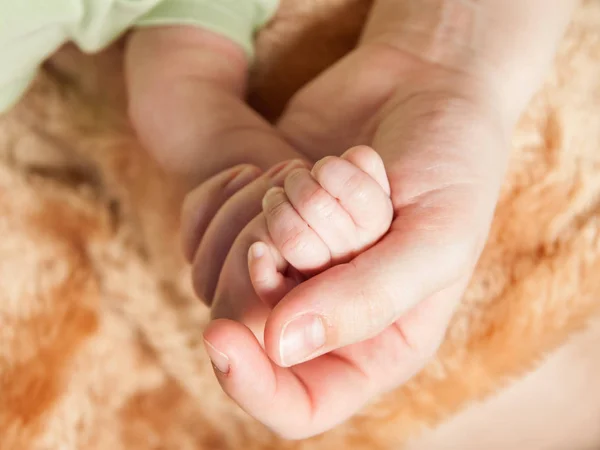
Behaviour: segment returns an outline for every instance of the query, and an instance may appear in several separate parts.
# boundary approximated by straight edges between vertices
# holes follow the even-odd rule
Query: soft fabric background
[[[120,47],[89,58],[67,47],[48,63],[27,98],[0,123],[0,449],[94,450],[99,449],[396,449],[409,442],[410,448],[580,448],[600,442],[597,425],[600,414],[598,333],[589,327],[600,302],[600,1],[583,2],[561,47],[554,69],[522,119],[514,138],[511,164],[488,245],[469,289],[436,359],[409,384],[378,402],[344,426],[309,442],[283,443],[237,409],[219,390],[203,348],[201,335],[208,312],[194,299],[178,244],[178,208],[183,195],[176,182],[159,171],[137,143],[125,119]],[[271,27],[261,35],[252,102],[269,117],[275,117],[293,90],[347,51],[355,41],[370,2],[361,0],[287,0]],[[547,437],[579,413],[578,428],[562,427],[562,441]],[[534,441],[519,440],[518,429],[509,425],[521,410],[522,431]],[[547,412],[559,404],[564,418],[553,424]],[[560,402],[547,402],[546,392],[559,393]]]

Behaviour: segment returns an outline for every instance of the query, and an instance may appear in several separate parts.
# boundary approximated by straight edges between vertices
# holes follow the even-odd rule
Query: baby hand
[[[260,222],[262,229],[254,231],[266,238],[251,245],[248,256],[250,276],[254,289],[263,302],[272,307],[303,280],[322,272],[330,267],[351,261],[353,257],[369,248],[381,238],[389,228],[392,218],[392,209],[389,184],[383,163],[379,155],[369,147],[355,147],[346,152],[342,157],[327,157],[316,163],[312,169],[298,168],[288,174],[282,187],[272,187],[263,198],[263,218]],[[281,365],[286,363],[277,357]]]

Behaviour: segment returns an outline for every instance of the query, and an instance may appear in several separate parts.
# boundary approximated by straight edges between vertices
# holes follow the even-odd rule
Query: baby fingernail
[[[248,166],[240,171],[225,187],[225,191],[230,192],[236,192],[238,191],[251,182],[259,177],[261,173],[259,169],[252,166]]]
[[[204,340],[205,345],[208,355],[215,370],[225,375],[229,373],[230,368],[230,364],[229,359],[226,355],[218,350],[211,344],[208,341]]]
[[[286,163],[281,166],[276,166],[273,171],[270,175],[272,182],[277,185],[283,183],[285,179],[289,173],[296,169],[303,168],[307,168],[307,164],[301,160],[293,160]]]
[[[331,161],[334,157],[330,156],[326,156],[320,160],[315,163],[311,170],[312,175],[316,175],[319,171],[327,162]]]
[[[261,242],[257,242],[251,246],[250,251],[253,258],[258,259],[263,257],[266,249],[264,244]]]
[[[283,188],[279,187],[271,187],[265,194],[262,201],[262,205],[264,210],[268,210],[270,206],[274,206],[282,202],[285,197],[277,198],[282,195],[285,196],[285,192]]]
[[[308,314],[297,318],[284,326],[280,341],[280,357],[282,364],[286,367],[292,366],[300,363],[306,360],[318,350],[325,345],[326,339],[326,335],[324,323],[322,318],[316,315]]]

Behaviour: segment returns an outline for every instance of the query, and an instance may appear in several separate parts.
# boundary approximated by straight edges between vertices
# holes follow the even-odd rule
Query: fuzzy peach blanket
[[[600,307],[600,2],[589,0],[580,7],[562,44],[555,67],[521,121],[514,139],[512,161],[488,244],[469,289],[436,359],[415,379],[336,430],[306,442],[282,442],[236,408],[220,391],[202,347],[201,333],[207,319],[207,310],[193,297],[178,243],[178,208],[183,195],[177,184],[159,171],[136,142],[125,119],[118,47],[91,58],[66,48],[47,65],[29,96],[12,112],[0,119],[0,450],[243,449],[397,449],[425,429],[444,422],[475,401],[501,394],[511,382],[532,371],[577,331],[584,328]],[[272,26],[261,35],[252,102],[271,117],[298,86],[351,48],[370,2],[361,0],[287,0]],[[597,348],[588,358],[598,358]]]

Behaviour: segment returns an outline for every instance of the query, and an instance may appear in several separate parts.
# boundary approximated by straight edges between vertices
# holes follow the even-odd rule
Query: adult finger
[[[280,367],[268,358],[258,337],[240,322],[218,319],[210,324],[204,334],[206,347],[218,380],[224,391],[249,414],[283,437],[290,439],[306,438],[320,433],[348,419],[373,398],[386,392],[405,382],[417,372],[438,347],[443,338],[447,324],[454,310],[452,302],[440,303],[438,297],[458,297],[464,288],[465,283],[460,283],[427,299],[405,315],[402,319],[373,338],[344,348],[291,368]]]
[[[375,383],[370,383],[359,368],[342,358],[327,354],[317,360],[292,369],[279,367],[268,358],[255,336],[242,323],[221,319],[212,322],[205,332],[204,337],[208,354],[215,368],[215,373],[222,388],[239,406],[252,416],[283,437],[289,439],[303,439],[322,432],[346,419],[366,402],[373,393]]]

